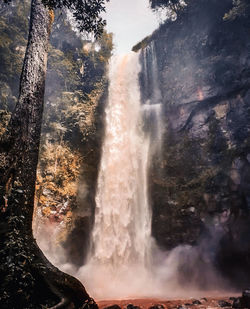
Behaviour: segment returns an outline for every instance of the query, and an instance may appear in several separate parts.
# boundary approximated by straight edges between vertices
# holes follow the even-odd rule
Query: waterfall
[[[147,173],[149,140],[142,131],[141,124],[141,116],[140,93],[138,78],[140,67],[137,54],[133,53],[124,56],[113,57],[110,67],[110,84],[108,105],[106,111],[106,130],[104,143],[102,151],[102,159],[100,168],[96,201],[95,225],[93,232],[93,239],[94,253],[92,258],[98,263],[110,266],[116,271],[121,268],[125,268],[135,264],[141,265],[146,264],[150,243],[150,229],[151,219],[148,202],[147,191]]]
[[[199,275],[207,279],[215,291],[227,285],[217,272],[212,262],[215,241],[209,244],[206,237],[197,246],[181,245],[169,251],[162,251],[155,245],[151,235],[151,211],[148,194],[148,183],[150,166],[157,170],[157,163],[161,162],[161,145],[163,129],[162,112],[162,100],[158,77],[158,66],[154,43],[152,43],[137,54],[132,52],[124,56],[114,56],[111,60],[109,70],[109,93],[107,105],[105,111],[105,131],[102,149],[102,156],[99,171],[96,199],[95,221],[91,237],[92,242],[87,263],[79,269],[67,262],[63,248],[58,246],[54,247],[57,231],[47,226],[37,234],[39,244],[46,256],[62,270],[79,278],[89,292],[96,300],[107,299],[115,300],[129,298],[145,298],[154,297],[161,298],[198,297],[206,295],[199,285]],[[210,229],[211,236],[215,226],[215,237],[218,242],[218,228],[224,231],[216,222]]]
[[[152,249],[151,228],[151,213],[148,196],[148,166],[150,162],[152,146],[160,142],[160,126],[161,108],[158,85],[153,85],[154,90],[151,100],[142,103],[139,79],[143,54],[131,53],[124,56],[113,56],[110,63],[109,74],[109,93],[105,116],[106,127],[102,151],[102,156],[99,173],[96,200],[95,221],[92,236],[92,247],[88,263],[80,270],[81,276],[85,278],[84,283],[93,296],[98,298],[131,297],[145,296],[152,291],[152,284],[153,280],[151,258]],[[155,74],[155,63],[153,58],[151,74]]]
[[[144,125],[146,129],[151,136],[151,154],[156,153],[159,155],[161,154],[161,149],[163,128],[162,117],[162,96],[161,91],[159,86],[158,69],[158,65],[156,53],[155,44],[153,40],[149,45],[142,50],[140,55],[141,59],[142,67],[141,72],[142,94],[142,99],[144,115]]]

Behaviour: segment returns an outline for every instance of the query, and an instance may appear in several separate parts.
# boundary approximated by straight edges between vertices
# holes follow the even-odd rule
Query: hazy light
[[[105,17],[107,21],[107,28],[108,32],[113,32],[114,34],[115,52],[120,54],[121,53],[125,53],[131,50],[134,45],[140,41],[145,37],[149,35],[158,27],[159,23],[156,15],[149,9],[149,0],[111,0],[106,6],[106,12]]]

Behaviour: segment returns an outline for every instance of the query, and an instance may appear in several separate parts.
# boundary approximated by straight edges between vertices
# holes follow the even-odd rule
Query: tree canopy
[[[249,0],[232,0],[233,7],[232,8],[229,12],[225,14],[224,19],[225,20],[234,20],[239,17],[241,17],[239,16],[246,17],[246,19],[249,15],[250,11],[250,5],[248,1]]]
[[[176,12],[184,7],[185,3],[184,1],[180,0],[149,0],[151,8],[154,10],[167,7],[173,11]]]
[[[51,9],[60,9],[65,8],[69,9],[72,13],[75,20],[78,28],[80,32],[85,31],[89,33],[94,33],[96,37],[100,36],[107,22],[99,15],[105,11],[105,3],[110,0],[84,0],[86,1],[78,0],[42,0],[43,4]],[[13,0],[2,0],[6,3],[9,3]]]

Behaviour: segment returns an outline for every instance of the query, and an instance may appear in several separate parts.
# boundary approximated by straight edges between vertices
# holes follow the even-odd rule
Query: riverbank
[[[116,300],[104,300],[97,302],[100,309],[108,308],[111,309],[120,309],[118,308],[127,309],[149,309],[147,308],[154,309],[172,309],[174,308],[179,309],[198,308],[203,309],[208,308],[212,309],[219,308],[232,308],[233,302],[237,296],[235,294],[234,296],[220,297],[204,297],[196,299],[194,298],[178,299],[180,300],[171,299],[165,300],[145,298],[146,299],[138,299]]]

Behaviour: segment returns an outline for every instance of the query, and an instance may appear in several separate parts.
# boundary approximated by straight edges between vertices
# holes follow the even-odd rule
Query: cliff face
[[[193,5],[175,21],[164,24],[152,35],[142,53],[154,53],[157,60],[157,77],[163,111],[164,132],[161,156],[155,155],[152,161],[149,180],[151,204],[153,210],[152,233],[161,248],[170,249],[180,244],[198,244],[205,235],[209,238],[217,238],[215,265],[235,278],[249,267],[249,259],[250,247],[249,243],[250,179],[250,44],[250,25],[246,15],[231,21],[224,21],[223,16],[230,9],[229,1],[202,1],[201,5]],[[145,68],[145,55],[142,64],[141,84],[144,101],[149,98],[151,93],[145,83],[149,75]],[[220,236],[213,233],[219,226],[221,231]],[[146,61],[153,61],[149,57]]]

